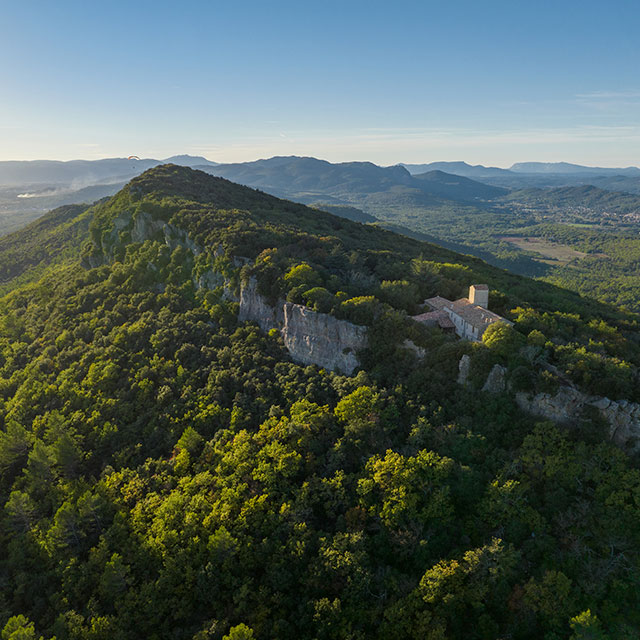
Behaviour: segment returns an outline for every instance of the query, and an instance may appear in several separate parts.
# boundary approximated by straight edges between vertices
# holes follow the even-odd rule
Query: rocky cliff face
[[[165,224],[163,221],[154,219],[150,214],[140,211],[133,221],[133,226],[131,232],[131,237],[134,242],[142,242],[153,237],[157,234],[162,231]]]
[[[457,380],[458,384],[466,385],[470,373],[471,359],[469,355],[464,354],[461,358],[458,364],[458,371],[459,371]]]
[[[516,394],[516,402],[524,410],[535,415],[560,423],[570,422],[579,418],[586,407],[592,407],[597,410],[609,426],[609,437],[614,443],[623,448],[634,452],[640,450],[640,404],[630,402],[625,400],[613,401],[605,397],[590,396],[570,387],[563,387],[554,395],[543,393],[533,395],[520,392]]]
[[[284,313],[284,324],[281,330],[285,344],[293,359],[304,364],[315,364],[324,368],[350,374],[359,364],[355,353],[366,346],[366,328],[352,324],[329,315],[316,312],[301,305],[286,302],[283,307]]]
[[[241,287],[240,296],[239,319],[242,322],[250,321],[257,323],[260,328],[266,332],[273,328],[281,329],[284,324],[284,316],[283,303],[279,302],[276,307],[272,307],[257,290],[257,280],[253,277]]]
[[[319,313],[301,305],[280,301],[273,307],[258,293],[256,278],[252,278],[241,288],[239,320],[256,322],[264,332],[276,327],[281,333],[286,347],[294,360],[303,364],[314,364],[327,369],[349,374],[359,365],[356,352],[367,345],[367,329],[326,314]]]
[[[605,397],[587,395],[570,386],[563,386],[554,395],[546,393],[535,394],[520,392],[515,394],[516,402],[521,409],[533,415],[558,423],[569,423],[577,421],[581,418],[585,409],[590,407],[596,410],[609,426],[608,434],[611,441],[625,450],[635,452],[640,451],[640,404],[624,400],[613,401]],[[508,390],[509,386],[506,379],[507,369],[499,365],[493,366],[481,390],[490,393],[499,393]],[[471,360],[468,355],[463,355],[459,362],[458,383],[465,386],[468,382]]]

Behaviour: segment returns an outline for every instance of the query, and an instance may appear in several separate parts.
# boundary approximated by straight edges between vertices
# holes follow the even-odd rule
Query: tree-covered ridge
[[[76,259],[79,255],[82,244],[86,239],[91,216],[86,205],[68,205],[56,209],[11,235],[0,237],[0,293],[11,282],[15,287],[16,281],[34,280],[46,267],[54,262]]]
[[[471,350],[477,379],[495,362],[508,365],[515,384],[532,384],[526,376],[541,373],[539,384],[557,384],[536,369],[536,360],[559,358],[582,384],[612,384],[620,393],[637,365],[635,315],[610,313],[607,323],[598,318],[599,306],[544,284],[530,283],[529,297],[541,300],[541,307],[525,306],[527,281],[448,251],[238,188],[237,208],[223,192],[228,183],[212,181],[207,195],[200,174],[168,167],[154,170],[110,201],[93,209],[92,238],[101,245],[85,247],[84,259],[106,249],[110,260],[92,270],[73,264],[53,267],[40,279],[0,299],[0,543],[7,553],[0,555],[0,622],[5,637],[110,638],[499,638],[633,638],[640,623],[638,537],[640,474],[627,456],[604,441],[601,422],[594,415],[570,431],[522,414],[508,394],[494,396],[455,384],[458,362],[470,345],[408,322],[405,311],[428,290],[454,295],[475,279],[489,281],[501,293],[491,301],[515,320],[515,328]],[[296,296],[320,288],[332,295],[331,312],[363,314],[370,322],[370,347],[360,355],[363,369],[352,378],[291,362],[277,332],[267,334],[237,320],[237,303],[220,288],[198,288],[193,280],[205,262],[241,279],[253,275],[279,295]],[[188,231],[205,250],[196,257],[182,244],[172,249],[160,235],[133,243],[128,220],[142,212]],[[424,360],[402,345],[407,336],[426,349]],[[250,259],[244,266],[233,264],[233,255]],[[309,304],[323,304],[317,290]],[[186,179],[193,194],[180,192]]]

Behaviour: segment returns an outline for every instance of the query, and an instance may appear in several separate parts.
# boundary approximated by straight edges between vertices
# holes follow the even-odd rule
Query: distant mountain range
[[[491,177],[504,176],[508,176],[512,174],[510,170],[494,167],[488,167],[481,165],[471,165],[462,161],[457,162],[435,162],[424,164],[406,164],[402,163],[399,165],[405,167],[408,171],[414,175],[436,170],[448,173],[477,179]]]
[[[640,177],[640,167],[613,168],[593,167],[563,162],[550,163],[536,162],[527,162],[515,163],[508,169],[478,165],[471,165],[462,161],[457,162],[434,162],[426,164],[399,164],[415,175],[434,170],[439,170],[458,175],[475,178],[509,177],[515,174],[539,174],[569,176],[582,176],[586,175],[593,176],[625,176]]]
[[[312,157],[282,156],[242,163],[218,164],[200,156],[176,155],[165,159],[111,158],[93,161],[81,160],[65,162],[45,160],[0,162],[0,233],[17,228],[53,208],[74,203],[89,203],[117,192],[126,182],[148,169],[164,163],[171,163],[200,169],[208,173],[288,199],[325,208],[336,207],[336,214],[362,221],[371,221],[392,209],[437,209],[471,205],[484,207],[486,202],[506,195],[513,190],[559,188],[589,185],[611,191],[640,194],[640,169],[632,167],[618,169],[591,167],[567,163],[524,162],[515,164],[508,169],[457,162],[436,162],[424,164],[406,164],[384,167],[368,162],[332,163]]]
[[[441,204],[444,199],[459,202],[475,202],[507,194],[507,189],[487,185],[470,179],[436,170],[413,176],[404,166],[383,167],[367,162],[331,163],[313,158],[291,156],[274,158],[245,163],[197,167],[213,175],[266,191],[273,194],[306,203],[321,201],[333,204],[348,204],[366,208],[367,204],[402,201],[406,204],[425,206]]]
[[[220,164],[214,167],[196,167],[211,174],[239,183],[273,192],[292,194],[321,194],[328,193],[336,195],[352,193],[352,192],[367,193],[380,191],[394,185],[411,185],[414,181],[410,173],[401,166],[383,167],[367,162],[353,162],[333,164],[326,161],[310,157],[288,156],[290,157],[276,157],[246,163]]]
[[[510,169],[511,172],[533,174],[542,173],[546,174],[575,175],[619,175],[640,177],[640,168],[636,167],[616,168],[612,168],[592,167],[562,162],[553,163],[531,162],[515,163]]]
[[[57,161],[49,160],[19,161],[0,161],[0,186],[34,185],[38,184],[55,185],[74,185],[78,188],[106,182],[126,182],[149,168],[168,163],[192,167],[198,165],[212,166],[217,164],[199,156],[179,155],[164,159],[111,158],[90,161],[90,160]]]
[[[593,167],[561,162],[555,163],[526,162],[513,164],[509,169],[505,169],[480,165],[471,165],[465,162],[436,162],[427,164],[400,164],[414,175],[428,171],[437,170],[482,181],[488,184],[509,189],[548,188],[590,184],[603,189],[640,194],[640,169],[636,167],[612,168]]]

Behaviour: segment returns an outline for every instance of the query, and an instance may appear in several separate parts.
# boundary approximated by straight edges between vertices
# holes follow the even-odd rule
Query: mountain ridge
[[[521,173],[539,173],[562,174],[582,174],[605,175],[613,175],[640,176],[640,168],[633,166],[622,168],[612,168],[594,167],[564,162],[554,162],[550,163],[540,162],[520,162],[513,164],[510,168],[510,172]]]

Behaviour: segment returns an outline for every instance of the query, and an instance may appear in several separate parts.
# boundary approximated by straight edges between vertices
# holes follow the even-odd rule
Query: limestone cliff
[[[458,371],[459,371],[457,380],[458,384],[466,385],[469,377],[471,364],[471,357],[467,354],[463,354],[458,364]]]
[[[258,293],[256,278],[252,278],[241,288],[239,320],[256,322],[264,332],[274,328],[280,331],[285,345],[294,361],[304,364],[313,364],[350,375],[359,364],[356,352],[367,345],[367,332],[366,328],[336,318],[328,314],[318,313],[304,306],[280,300],[273,307]]]
[[[248,282],[242,285],[240,292],[239,321],[244,322],[248,321],[255,322],[265,332],[273,328],[281,329],[284,324],[284,319],[283,302],[279,301],[275,307],[271,306],[257,290],[257,281],[255,277],[251,277]]]
[[[588,395],[568,385],[563,385],[555,394],[543,393],[536,394],[521,392],[515,394],[516,403],[523,411],[557,423],[571,423],[581,419],[585,409],[590,408],[597,411],[609,426],[608,435],[611,441],[627,451],[640,451],[640,405],[626,400],[613,401],[605,397]],[[506,378],[507,370],[499,365],[494,365],[487,377],[481,391],[491,393],[500,393],[509,389]],[[467,385],[470,370],[471,360],[468,355],[463,355],[459,362],[458,384]]]
[[[281,330],[284,342],[293,359],[304,364],[315,364],[324,368],[350,374],[359,364],[355,353],[366,346],[366,328],[336,318],[328,314],[319,313],[300,305],[287,302],[283,304],[284,316],[284,323]]]
[[[555,395],[540,393],[535,395],[523,393],[516,393],[516,401],[521,408],[533,414],[558,422],[568,422],[578,419],[585,408],[592,407],[597,410],[609,426],[609,438],[617,445],[628,450],[640,451],[640,404],[635,403],[624,400],[613,401],[605,397],[587,395],[571,387],[564,386]]]

